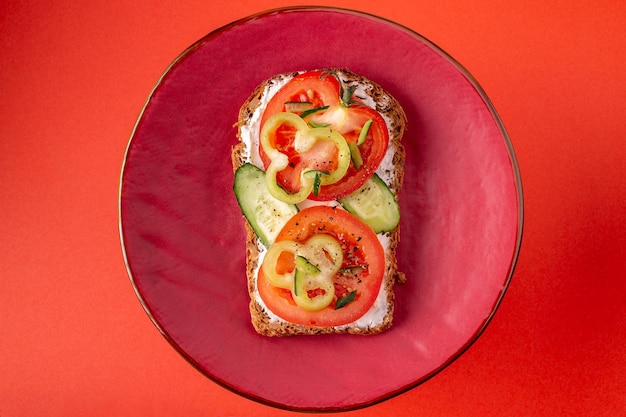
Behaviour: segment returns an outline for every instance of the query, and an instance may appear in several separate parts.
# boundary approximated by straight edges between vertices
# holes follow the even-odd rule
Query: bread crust
[[[400,238],[400,224],[391,232],[386,233],[389,243],[386,253],[386,271],[381,290],[386,292],[386,312],[381,322],[368,325],[350,324],[332,327],[307,326],[288,322],[279,318],[267,309],[260,300],[256,291],[256,273],[258,269],[263,246],[244,216],[246,236],[246,272],[250,302],[249,307],[252,325],[259,334],[266,336],[317,335],[322,334],[345,333],[364,335],[378,334],[390,328],[393,322],[394,304],[394,284],[406,282],[405,275],[398,270],[396,251]],[[376,109],[387,121],[389,133],[389,147],[392,151],[391,170],[386,176],[392,179],[388,186],[398,200],[404,177],[405,152],[401,142],[406,128],[406,115],[397,100],[376,83],[346,69],[331,68],[323,70],[338,74],[344,86],[352,84],[360,86],[358,91],[373,99]],[[239,143],[233,147],[231,157],[234,172],[248,161],[249,151],[242,140],[242,129],[262,103],[263,96],[274,83],[296,76],[298,72],[277,75],[266,80],[259,85],[241,106],[237,123]]]

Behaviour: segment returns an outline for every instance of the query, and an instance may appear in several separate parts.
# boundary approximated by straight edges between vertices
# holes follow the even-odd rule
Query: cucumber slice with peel
[[[378,175],[374,174],[362,187],[349,195],[338,200],[346,210],[356,216],[373,229],[377,233],[392,231],[398,225],[400,218],[399,206],[394,195],[384,182]]]
[[[309,261],[305,257],[298,255],[295,260],[296,269],[297,268],[301,270],[307,274],[314,275],[320,273],[320,269]]]
[[[288,220],[299,211],[296,205],[283,202],[272,196],[267,189],[264,171],[252,164],[247,163],[236,169],[233,189],[239,205],[243,214],[252,228],[263,244],[267,247],[274,243],[276,237]]]

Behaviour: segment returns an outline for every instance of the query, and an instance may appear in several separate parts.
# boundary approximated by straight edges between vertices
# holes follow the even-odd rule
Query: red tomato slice
[[[348,115],[345,124],[353,128],[347,132],[342,134],[348,142],[357,142],[360,129],[369,119],[373,119],[366,141],[359,148],[363,164],[357,169],[352,162],[345,176],[338,182],[321,188],[317,196],[310,194],[309,199],[320,201],[335,200],[345,196],[360,188],[374,174],[385,155],[389,140],[387,127],[385,122],[378,112],[366,106],[350,106],[348,110]]]
[[[340,88],[339,82],[337,78],[325,72],[319,71],[310,71],[294,77],[279,90],[272,98],[267,105],[261,120],[261,127],[268,118],[275,113],[286,111],[285,103],[296,102],[310,102],[312,109],[339,102],[340,98],[339,94]]]
[[[338,299],[356,289],[356,299],[335,310],[336,300],[321,311],[309,311],[297,306],[293,300],[290,291],[272,286],[260,270],[257,282],[259,294],[269,309],[283,319],[293,323],[311,326],[337,326],[351,323],[365,314],[373,304],[380,290],[385,270],[384,250],[372,229],[351,214],[339,208],[324,206],[315,206],[300,211],[287,223],[277,237],[275,241],[290,240],[302,243],[315,234],[324,233],[331,235],[342,244],[344,258],[342,269],[334,278],[335,294]]]
[[[374,173],[385,155],[389,141],[387,126],[381,115],[373,109],[357,103],[346,107],[341,102],[340,92],[342,88],[336,76],[320,71],[311,71],[296,76],[284,85],[269,102],[262,117],[261,128],[267,118],[278,112],[282,112],[294,107],[293,102],[310,103],[311,108],[328,107],[328,109],[317,112],[306,118],[319,124],[332,121],[332,128],[342,134],[348,142],[356,143],[361,129],[369,119],[374,119],[365,142],[359,146],[362,161],[362,165],[357,168],[352,161],[344,178],[337,183],[321,186],[317,195],[310,194],[309,199],[321,201],[336,200],[349,194],[361,187]],[[328,153],[312,151],[304,158],[292,152],[293,133],[286,129],[278,129],[273,142],[283,145],[290,162],[289,168],[277,175],[277,181],[287,192],[296,192],[300,185],[299,175],[304,168],[332,163],[328,158]],[[259,153],[266,169],[269,165],[270,161],[260,146]],[[297,113],[302,115],[302,107]],[[341,113],[339,118],[336,112]]]

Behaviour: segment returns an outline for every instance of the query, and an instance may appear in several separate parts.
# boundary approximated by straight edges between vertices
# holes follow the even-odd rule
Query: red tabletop
[[[94,416],[284,416],[297,414],[245,398],[207,378],[178,353],[153,324],[135,294],[124,261],[119,234],[118,205],[120,174],[128,141],[147,97],[171,62],[200,37],[233,21],[267,9],[304,2],[134,2],[132,6],[96,1],[86,6],[60,2],[13,2],[0,6],[0,44],[4,55],[0,71],[1,276],[0,281],[0,417],[89,415]],[[380,403],[338,415],[510,416],[625,415],[626,405],[626,180],[622,168],[626,163],[626,119],[625,30],[626,5],[605,1],[573,5],[567,2],[419,2],[323,2],[316,3],[354,9],[390,19],[428,38],[462,64],[486,91],[509,134],[521,172],[524,202],[524,225],[522,247],[513,278],[497,312],[479,339],[448,367],[419,386]]]

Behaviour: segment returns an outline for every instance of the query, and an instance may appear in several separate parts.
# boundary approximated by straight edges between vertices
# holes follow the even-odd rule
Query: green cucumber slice
[[[309,260],[302,256],[298,255],[299,256],[296,256],[295,262],[296,268],[302,271],[307,274],[311,275],[315,275],[319,273],[320,273],[320,269],[309,261]]]
[[[384,182],[378,175],[374,174],[362,187],[346,197],[339,199],[339,201],[346,210],[356,216],[373,229],[377,233],[387,232],[393,230],[398,225],[400,218],[399,206],[394,195]]]
[[[304,272],[300,269],[296,269],[294,275],[294,295],[297,296],[304,292],[304,282],[303,284],[304,276]]]
[[[335,306],[335,310],[339,309],[345,306],[355,300],[357,293],[355,289],[348,294],[338,299]]]
[[[358,146],[355,142],[348,142],[348,147],[349,145],[351,159],[353,163],[356,170],[360,169],[363,163],[362,154],[361,156],[360,150]]]
[[[303,119],[311,114],[321,111],[326,110],[329,108],[328,104],[327,106],[323,106],[319,107],[306,109],[300,116]]]
[[[297,297],[305,292],[304,285],[304,277],[307,275],[315,275],[319,274],[320,270],[316,266],[311,263],[305,258],[299,255],[295,259],[296,269],[294,275],[294,293]]]
[[[357,141],[357,145],[362,145],[365,141],[367,137],[367,135],[369,131],[373,121],[373,119],[368,119],[365,123],[360,133]]]
[[[290,112],[297,113],[306,111],[311,109],[312,107],[312,102],[303,102],[293,101],[289,101],[284,103],[285,107],[285,111]]]
[[[264,171],[252,164],[247,163],[236,169],[233,189],[239,205],[244,216],[263,244],[267,247],[274,243],[276,237],[287,221],[297,213],[298,209],[296,205],[283,202],[272,196],[267,189]]]

